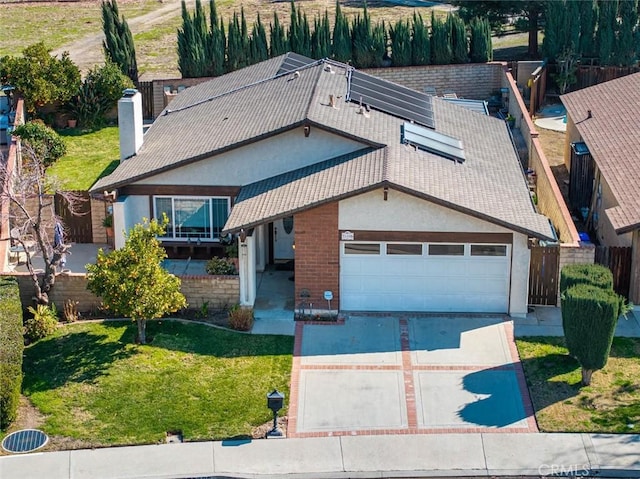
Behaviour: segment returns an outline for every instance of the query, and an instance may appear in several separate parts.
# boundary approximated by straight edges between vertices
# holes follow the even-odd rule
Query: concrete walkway
[[[188,443],[69,451],[0,457],[0,479],[160,479],[218,477],[249,478],[344,478],[421,477],[546,476],[619,477],[640,478],[640,435],[542,434],[486,434],[399,435],[395,436],[349,436],[320,438]]]

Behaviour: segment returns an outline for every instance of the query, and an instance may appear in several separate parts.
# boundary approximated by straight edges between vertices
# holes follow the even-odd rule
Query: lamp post
[[[273,413],[273,428],[267,434],[267,438],[283,438],[284,434],[282,430],[278,427],[277,423],[278,415],[278,411],[283,408],[285,395],[274,389],[272,392],[267,394],[267,406]]]

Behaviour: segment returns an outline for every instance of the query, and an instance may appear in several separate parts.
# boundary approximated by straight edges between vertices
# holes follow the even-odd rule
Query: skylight
[[[455,138],[439,133],[435,131],[409,122],[405,122],[402,127],[402,142],[458,162],[463,163],[466,159],[463,145],[461,141]]]

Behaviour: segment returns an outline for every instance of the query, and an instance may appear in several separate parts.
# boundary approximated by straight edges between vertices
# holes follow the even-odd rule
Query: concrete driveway
[[[444,316],[422,315],[377,316],[353,315],[340,324],[297,323],[289,414],[289,437],[310,437],[340,435],[399,434],[469,432],[536,432],[537,428],[513,337],[513,325],[502,316]]]

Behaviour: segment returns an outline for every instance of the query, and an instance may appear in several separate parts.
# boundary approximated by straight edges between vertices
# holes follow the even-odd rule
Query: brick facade
[[[340,246],[338,232],[338,203],[334,202],[311,209],[295,215],[295,292],[296,304],[301,301],[300,294],[301,289],[307,289],[311,295],[308,301],[313,303],[313,309],[327,309],[328,305],[324,298],[324,291],[331,290],[333,294],[332,309],[340,309],[339,289],[340,256],[339,251]]]
[[[479,99],[485,100],[500,91],[505,64],[498,62],[491,62],[483,64],[430,65],[422,66],[378,68],[361,70],[367,73],[392,82],[400,84],[418,91],[424,92],[426,87],[435,87],[437,96],[442,96],[445,91],[455,92],[459,98]]]
[[[239,281],[238,276],[208,276],[181,276],[181,290],[187,299],[188,307],[198,309],[206,300],[210,309],[220,309],[239,303]],[[57,276],[54,287],[51,292],[50,299],[56,304],[58,311],[62,311],[63,303],[68,299],[78,302],[78,310],[82,312],[98,311],[101,304],[100,299],[86,289],[87,281],[85,273],[65,273]],[[32,304],[33,290],[32,282],[28,273],[3,273],[8,276],[14,276],[18,279],[22,304],[26,307]]]

